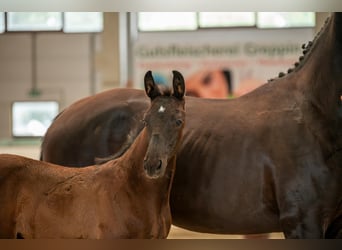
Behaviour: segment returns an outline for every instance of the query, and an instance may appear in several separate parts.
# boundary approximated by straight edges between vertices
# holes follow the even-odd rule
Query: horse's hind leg
[[[24,235],[23,237],[22,233],[18,232],[16,234],[16,239],[24,239]]]
[[[15,226],[13,222],[11,215],[10,217],[7,213],[0,216],[0,222],[1,220],[0,227],[0,239],[11,239],[15,238]],[[1,203],[0,205],[2,205]]]
[[[14,229],[15,228],[9,228],[5,230],[3,230],[3,227],[0,231],[0,238],[5,239],[23,239],[25,238],[23,233],[19,231]]]
[[[6,228],[3,228],[0,224],[0,239],[14,239],[15,237],[15,233],[14,235],[13,230],[11,230],[8,228],[4,229]]]

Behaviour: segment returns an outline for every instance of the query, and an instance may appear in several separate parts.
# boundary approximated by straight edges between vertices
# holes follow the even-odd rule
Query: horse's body
[[[90,166],[83,168],[69,168],[14,155],[0,154],[0,238],[141,238],[166,238],[171,227],[171,214],[169,204],[169,199],[175,164],[176,151],[181,137],[184,116],[184,103],[183,96],[161,95],[154,82],[145,89],[152,101],[151,106],[145,115],[146,128],[142,130],[128,151],[121,157],[103,164]],[[180,88],[184,93],[184,85],[180,81],[175,85],[175,93],[179,93],[176,89]],[[152,75],[147,73],[147,80],[151,84]],[[161,106],[166,109],[162,114],[157,111]],[[180,75],[175,75],[176,81],[181,80]]]
[[[221,100],[203,99],[187,97],[187,123],[184,130],[184,138],[177,157],[177,169],[171,192],[171,210],[174,224],[195,231],[214,233],[247,234],[282,231],[287,238],[314,238],[338,236],[342,207],[342,121],[340,97],[342,93],[342,13],[333,15],[312,44],[305,50],[306,54],[299,64],[288,74],[273,80],[244,96],[231,100]],[[92,162],[97,157],[102,157],[119,151],[109,151],[112,143],[122,145],[128,133],[133,139],[142,127],[135,121],[139,120],[148,103],[141,90],[115,89],[85,99],[71,106],[58,116],[47,132],[42,145],[42,160],[79,166]],[[105,96],[110,98],[117,97],[116,102],[108,104],[103,102]],[[104,123],[104,116],[111,117],[110,122]],[[99,145],[99,149],[92,147],[94,140]]]

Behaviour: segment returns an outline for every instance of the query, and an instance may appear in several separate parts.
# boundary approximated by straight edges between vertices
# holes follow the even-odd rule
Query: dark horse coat
[[[184,132],[184,140],[178,153],[176,174],[171,194],[171,208],[174,224],[191,230],[214,233],[243,234],[282,231],[287,238],[307,238],[338,237],[341,223],[342,199],[342,113],[341,104],[342,82],[342,13],[334,13],[313,41],[304,46],[304,55],[287,74],[283,74],[244,96],[231,100],[212,100],[187,97],[187,122]],[[42,160],[68,165],[82,166],[94,162],[95,157],[104,157],[120,151],[128,137],[135,137],[142,127],[139,121],[149,102],[142,91],[129,89],[115,89],[80,100],[63,111],[56,119],[47,132],[42,145]]]

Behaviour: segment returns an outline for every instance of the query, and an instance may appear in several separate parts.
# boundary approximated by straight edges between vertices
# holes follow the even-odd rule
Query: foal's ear
[[[173,90],[174,88],[173,96],[177,97],[179,99],[183,99],[183,97],[185,93],[185,84],[184,79],[181,73],[175,70],[171,72],[173,72]]]
[[[153,78],[152,73],[153,72],[149,71],[145,74],[144,81],[145,91],[146,93],[151,99],[152,100],[156,97],[160,95],[161,95],[160,91],[158,87],[155,83]]]

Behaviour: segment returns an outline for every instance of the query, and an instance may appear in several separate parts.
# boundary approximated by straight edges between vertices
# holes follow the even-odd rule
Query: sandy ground
[[[211,234],[199,233],[190,231],[174,226],[172,226],[170,232],[168,236],[168,239],[244,239],[244,235],[227,235]],[[272,233],[268,234],[268,239],[284,239],[284,237],[282,233]],[[258,239],[259,239],[256,234],[255,236],[257,236],[253,238]],[[264,239],[266,238],[261,238]]]

